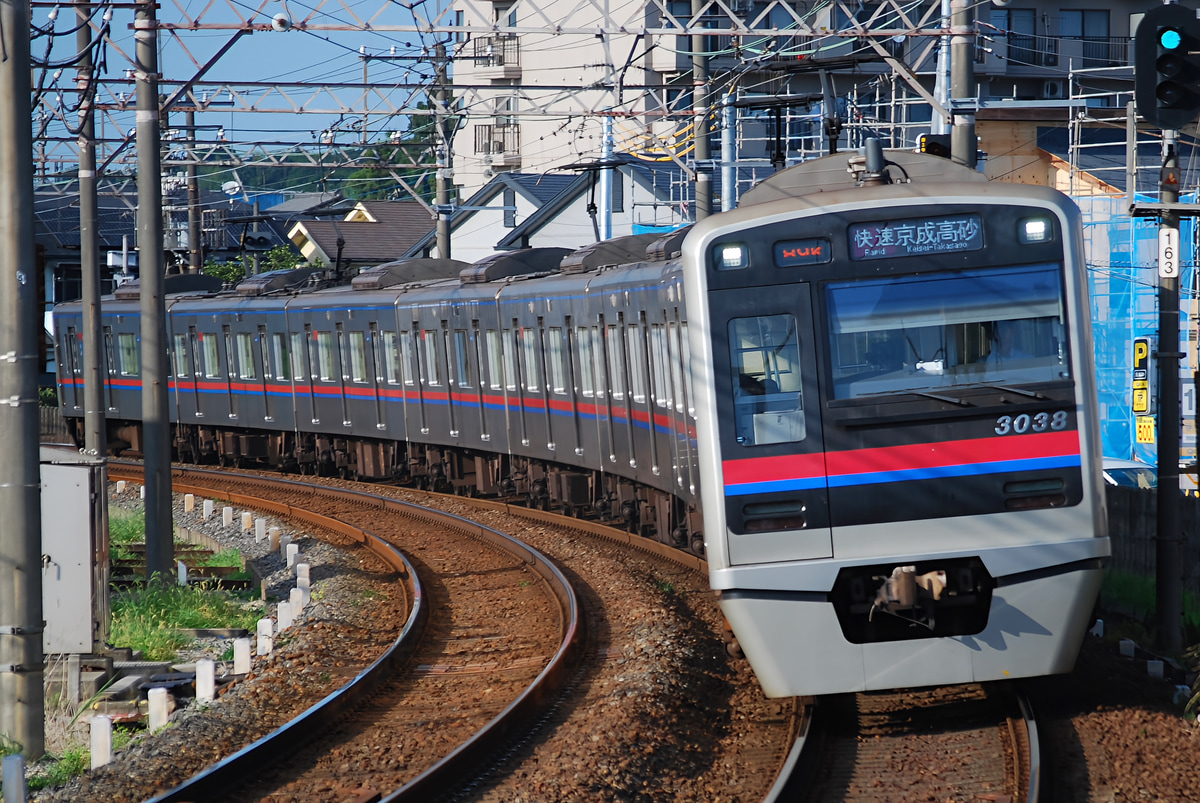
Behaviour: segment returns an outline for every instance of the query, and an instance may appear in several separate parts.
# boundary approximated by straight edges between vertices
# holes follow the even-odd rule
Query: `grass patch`
[[[39,790],[62,785],[74,777],[90,769],[90,749],[80,746],[65,750],[62,754],[54,756],[49,755],[37,763],[34,772],[30,775],[27,786],[29,790]]]
[[[1156,609],[1156,579],[1122,571],[1110,570],[1105,573],[1101,589],[1101,604],[1134,612],[1141,616]],[[1183,610],[1185,626],[1195,629],[1200,629],[1200,600],[1195,593],[1184,591],[1183,596]]]
[[[261,612],[244,610],[238,601],[221,590],[205,584],[182,586],[165,583],[113,591],[111,598],[112,621],[110,642],[142,651],[145,660],[174,660],[179,650],[192,643],[192,638],[178,632],[177,628],[242,628],[253,631]]]
[[[227,548],[201,558],[196,561],[196,565],[200,567],[241,567],[243,561],[241,553],[237,550],[232,548]]]
[[[109,507],[109,518],[110,543],[126,545],[145,542],[145,518],[143,512],[135,512],[119,508]]]

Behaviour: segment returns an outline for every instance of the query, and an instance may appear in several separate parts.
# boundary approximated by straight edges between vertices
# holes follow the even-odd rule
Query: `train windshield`
[[[850,398],[993,383],[1007,385],[1047,382],[1070,378],[1065,303],[1059,265],[1041,265],[867,279],[830,283],[826,287],[835,398]]]

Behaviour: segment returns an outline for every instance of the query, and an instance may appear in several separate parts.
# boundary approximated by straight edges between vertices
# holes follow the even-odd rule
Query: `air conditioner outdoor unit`
[[[1043,85],[1042,97],[1045,99],[1061,99],[1065,97],[1065,90],[1064,81],[1060,80],[1044,80]]]

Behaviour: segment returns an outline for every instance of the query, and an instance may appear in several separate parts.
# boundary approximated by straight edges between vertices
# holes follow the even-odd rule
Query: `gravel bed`
[[[106,766],[86,773],[62,787],[31,794],[32,801],[105,801],[111,803],[135,803],[157,795],[291,720],[357,675],[390,645],[399,629],[389,625],[406,615],[387,569],[369,553],[348,543],[330,546],[305,533],[283,528],[296,536],[302,561],[311,564],[312,600],[292,628],[276,636],[274,650],[268,657],[254,657],[251,673],[227,686],[212,704],[200,705],[193,699],[182,699],[167,728],[153,734],[141,733]],[[223,527],[219,509],[207,522],[200,522],[200,499],[195,514],[183,512],[183,498],[176,500],[176,524],[200,530],[224,544],[242,549],[263,576],[268,597],[286,599],[295,582],[283,559],[270,553],[268,543],[255,543],[254,531],[241,533],[237,514],[234,527]],[[229,639],[202,639],[180,661],[207,656],[218,658],[232,645]],[[115,505],[136,510],[141,506],[137,487],[112,499]],[[273,602],[266,606],[273,615]]]

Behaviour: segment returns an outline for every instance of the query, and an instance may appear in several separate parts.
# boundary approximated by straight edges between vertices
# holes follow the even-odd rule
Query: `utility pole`
[[[951,7],[952,101],[951,160],[972,169],[976,167],[978,146],[975,130],[975,116],[977,101],[974,71],[974,6],[971,0],[951,0]]]
[[[706,34],[702,33],[692,34],[691,41],[693,68],[693,130],[695,174],[695,218],[697,223],[711,214],[712,204],[712,174],[711,157],[708,136],[708,114],[707,87],[709,75]],[[691,0],[691,13],[693,18],[697,17],[707,5],[705,0]]]
[[[1161,647],[1170,654],[1177,654],[1182,648],[1182,539],[1180,527],[1179,464],[1180,404],[1179,361],[1181,357],[1179,319],[1180,213],[1167,208],[1162,214],[1159,227],[1159,335],[1158,339],[1159,393],[1159,429],[1157,441],[1157,464],[1158,476],[1156,550],[1156,604]],[[1179,174],[1176,147],[1178,131],[1164,129],[1163,134],[1163,165],[1160,176],[1160,201],[1164,206],[1179,203]]]
[[[92,83],[95,79],[91,51],[90,5],[84,0],[77,0],[76,9],[78,29],[76,45],[80,55],[76,73],[81,92],[79,112],[80,131],[78,136],[79,160],[78,172],[80,209],[80,248],[83,310],[84,314],[82,338],[84,378],[85,435],[85,450],[95,457],[103,459],[107,451],[107,441],[101,360],[102,331],[100,309],[100,270],[95,135]]]
[[[189,272],[200,273],[204,263],[201,219],[202,215],[197,170],[194,158],[194,147],[196,138],[195,111],[186,112],[187,139],[189,143],[189,163],[186,168],[186,174],[188,198],[188,224]]]
[[[34,245],[29,6],[25,0],[0,0],[0,41],[4,56],[0,61],[0,189],[0,347],[0,463],[0,734],[19,743],[26,761],[34,761],[44,754],[43,632],[40,485],[36,334],[40,333],[42,313],[37,308],[36,284],[39,280]]]
[[[451,138],[446,128],[450,118],[447,108],[447,93],[448,75],[445,45],[440,41],[434,45],[436,78],[435,97],[435,123],[437,156],[435,208],[436,212],[436,242],[439,257],[445,259],[451,258],[450,216],[451,216],[449,182],[452,176],[452,161]]]
[[[140,284],[143,452],[145,480],[146,579],[166,582],[174,568],[167,351],[164,284],[162,200],[156,19],[155,0],[144,0],[135,15],[137,102],[136,144],[138,159],[137,183],[138,193],[137,219]]]

